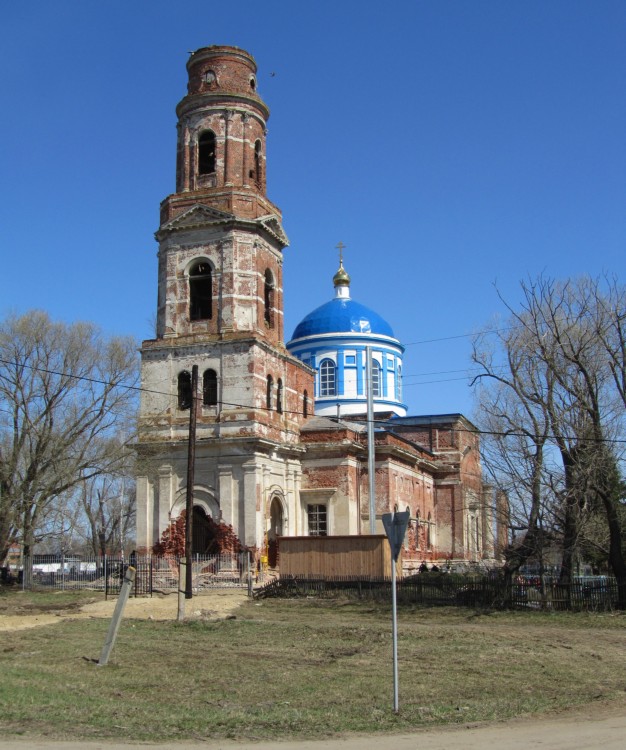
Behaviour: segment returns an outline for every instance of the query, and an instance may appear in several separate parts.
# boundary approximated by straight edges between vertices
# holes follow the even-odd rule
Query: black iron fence
[[[622,593],[621,602],[615,578],[607,576],[578,577],[569,585],[560,584],[557,579],[521,576],[508,585],[501,576],[467,575],[448,573],[422,573],[397,580],[397,599],[399,604],[418,604],[428,606],[460,606],[495,609],[505,608],[539,610],[602,611],[623,608],[626,591]],[[134,595],[141,596],[177,591],[179,583],[179,558],[174,556],[86,557],[55,555],[36,555],[26,559],[20,568],[4,569],[0,583],[17,585],[26,588],[99,590],[108,595],[118,595],[126,568],[130,563],[136,568]],[[203,556],[195,555],[192,560],[192,585],[195,595],[204,590],[228,587],[242,588],[256,586],[256,597],[295,597],[299,596],[338,597],[389,602],[391,595],[391,579],[367,577],[279,577],[265,584],[263,572],[256,571],[247,553]]]
[[[620,603],[617,583],[612,577],[600,576],[580,578],[568,585],[560,584],[556,580],[519,577],[509,585],[500,577],[474,577],[450,574],[437,574],[425,573],[397,580],[397,600],[399,604],[416,604],[428,606],[461,606],[490,609],[533,609],[579,611],[587,610],[598,611],[617,609]],[[313,597],[329,598],[338,597],[390,602],[391,594],[391,578],[316,578],[282,577],[259,588],[255,593],[256,597]]]
[[[180,559],[174,556],[134,555],[128,557],[102,556],[96,557],[53,555],[35,555],[25,558],[22,567],[8,571],[4,578],[4,583],[14,583],[26,589],[41,588],[62,590],[85,589],[102,591],[115,596],[120,590],[126,568],[131,564],[136,568],[134,594],[138,596],[151,595],[156,592],[177,590],[179,583],[179,571]],[[248,552],[236,554],[206,555],[194,555],[192,559],[192,585],[195,594],[205,589],[231,587],[248,587],[254,572]]]

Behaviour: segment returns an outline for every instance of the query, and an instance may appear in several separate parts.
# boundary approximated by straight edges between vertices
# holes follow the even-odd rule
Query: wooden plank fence
[[[391,575],[391,555],[389,545],[385,535],[344,535],[340,536],[315,536],[279,537],[279,568],[281,577],[326,578],[330,579],[358,577],[365,578],[383,578]]]

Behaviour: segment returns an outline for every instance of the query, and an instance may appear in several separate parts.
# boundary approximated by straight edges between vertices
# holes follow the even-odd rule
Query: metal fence
[[[130,564],[136,568],[134,595],[143,596],[155,593],[177,591],[179,582],[179,558],[173,556],[133,555],[128,558],[108,556],[96,557],[53,555],[36,555],[24,559],[23,567],[6,577],[6,582],[16,583],[26,589],[41,588],[64,590],[95,590],[114,595],[119,592],[126,567]],[[192,587],[195,594],[203,590],[218,588],[246,588],[259,577],[253,570],[250,553],[245,552],[236,554],[206,555],[194,555],[192,559]]]
[[[508,585],[500,578],[425,573],[397,580],[397,601],[402,604],[417,604],[427,606],[461,606],[490,609],[513,609],[581,611],[605,611],[619,608],[619,591],[615,579],[605,576],[582,578],[569,585],[560,584],[555,580],[520,578]],[[391,578],[363,578],[345,577],[323,578],[283,577],[257,589],[255,597],[296,597],[300,596],[329,598],[340,597],[389,602],[391,597]]]

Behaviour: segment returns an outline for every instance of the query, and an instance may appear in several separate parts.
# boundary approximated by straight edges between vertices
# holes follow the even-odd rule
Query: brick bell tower
[[[194,552],[212,551],[206,516],[232,525],[241,542],[262,552],[273,536],[295,533],[301,469],[300,427],[312,410],[313,372],[286,351],[283,340],[282,250],[288,245],[280,211],[266,196],[266,123],[270,111],[257,93],[256,62],[250,54],[234,46],[209,46],[192,53],[188,63],[188,91],[177,107],[176,192],[162,201],[158,232],[158,292],[156,338],[142,343],[142,391],[139,418],[137,504],[137,545],[149,549],[184,508],[192,366],[198,364],[197,431],[194,500]]]

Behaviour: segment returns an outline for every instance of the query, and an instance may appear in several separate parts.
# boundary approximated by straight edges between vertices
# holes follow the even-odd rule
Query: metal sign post
[[[398,664],[397,647],[397,609],[396,586],[396,565],[403,543],[411,512],[408,511],[383,514],[382,521],[390,544],[392,559],[392,623],[393,645],[393,666],[394,700],[393,709],[395,714],[399,712]]]

